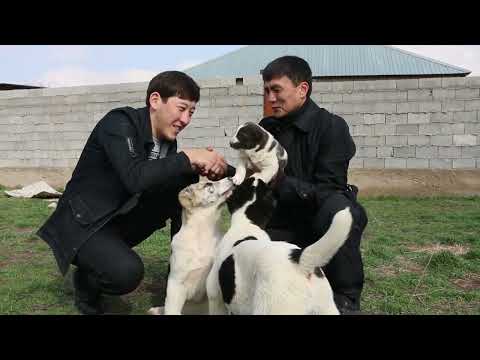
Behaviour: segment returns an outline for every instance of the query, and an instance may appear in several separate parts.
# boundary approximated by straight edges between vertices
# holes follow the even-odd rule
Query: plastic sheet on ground
[[[5,191],[5,194],[8,196],[18,198],[40,198],[44,199],[51,198],[59,198],[62,194],[54,189],[45,182],[44,181],[40,181],[26,186],[21,189]]]

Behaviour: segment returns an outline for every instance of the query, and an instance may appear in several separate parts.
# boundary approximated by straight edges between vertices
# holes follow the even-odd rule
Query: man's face
[[[150,98],[151,114],[152,123],[158,137],[170,141],[175,140],[178,134],[188,125],[195,110],[196,102],[188,100],[182,99],[176,96],[168,98],[166,102],[163,102],[158,93],[152,93]]]
[[[279,118],[284,116],[302,106],[306,99],[306,95],[308,91],[308,82],[301,82],[297,87],[286,75],[278,78],[273,78],[272,80],[264,82],[264,91],[266,99],[272,107],[274,117]]]

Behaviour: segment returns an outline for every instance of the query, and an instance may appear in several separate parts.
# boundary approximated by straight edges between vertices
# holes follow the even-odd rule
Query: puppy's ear
[[[180,192],[178,197],[179,201],[183,208],[187,209],[191,209],[194,206],[196,197],[194,190],[189,186]]]

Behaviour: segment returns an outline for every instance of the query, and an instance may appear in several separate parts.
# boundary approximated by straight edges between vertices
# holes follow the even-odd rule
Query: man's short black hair
[[[176,96],[182,99],[191,101],[198,102],[200,97],[200,89],[196,82],[191,77],[184,73],[179,71],[165,71],[155,76],[150,82],[147,90],[146,101],[147,108],[150,106],[149,97],[154,92],[158,92],[164,102],[170,97]]]
[[[262,72],[263,81],[270,81],[275,78],[279,78],[285,76],[291,80],[296,87],[302,82],[308,82],[309,88],[307,95],[309,98],[312,91],[312,72],[308,63],[302,58],[295,56],[284,56],[276,59],[269,63]]]

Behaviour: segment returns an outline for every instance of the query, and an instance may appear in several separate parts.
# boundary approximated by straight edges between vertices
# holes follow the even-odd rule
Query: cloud
[[[113,84],[135,82],[143,82],[150,81],[152,77],[156,75],[159,72],[145,69],[134,69],[136,68],[107,72],[94,70],[79,66],[65,66],[63,67],[45,72],[35,83],[38,85],[50,87],[64,87],[88,85]]]
[[[92,48],[88,46],[64,45],[51,45],[46,48],[47,52],[46,59],[51,62],[62,63],[82,63],[86,61],[93,56]]]

